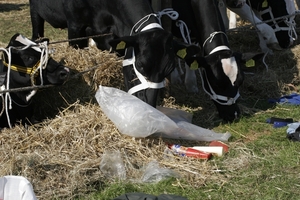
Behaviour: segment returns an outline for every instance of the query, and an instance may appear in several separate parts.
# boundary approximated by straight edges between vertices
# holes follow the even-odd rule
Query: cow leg
[[[44,37],[44,19],[40,17],[38,13],[35,10],[31,9],[30,13],[31,17],[32,29],[32,40],[34,41],[41,37]]]
[[[79,27],[72,25],[68,25],[68,39],[71,40],[70,42],[69,40],[69,45],[75,48],[79,48],[82,49],[89,46],[88,45],[89,40],[88,38],[79,40],[79,38],[84,37],[86,37],[86,28]],[[74,40],[72,41],[72,39],[76,39]]]

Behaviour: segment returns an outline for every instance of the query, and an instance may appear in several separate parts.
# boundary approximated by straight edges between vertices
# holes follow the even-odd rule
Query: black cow
[[[203,49],[201,57],[186,59],[190,66],[195,69],[199,67],[205,92],[211,97],[215,104],[219,113],[220,117],[227,121],[233,121],[240,113],[240,111],[236,101],[239,96],[239,88],[243,82],[244,78],[243,73],[241,69],[249,58],[259,58],[254,54],[250,53],[248,54],[234,53],[230,48],[224,25],[218,6],[218,0],[187,0],[183,1],[179,0],[172,0],[172,6],[179,14],[179,20],[184,21],[189,29],[190,34]],[[196,77],[191,70],[186,70],[188,76],[185,80],[196,84],[196,81],[190,80]],[[172,32],[178,36],[180,35],[178,31],[179,30],[174,24]],[[186,83],[190,87],[192,86]]]
[[[33,39],[43,36],[43,22],[45,20],[55,27],[64,28],[68,28],[68,38],[72,39],[80,37],[103,34],[108,35],[94,38],[98,48],[102,50],[108,50],[112,47],[115,50],[121,53],[126,53],[124,63],[124,73],[125,87],[128,92],[135,95],[152,106],[156,106],[156,101],[159,89],[164,87],[164,79],[174,70],[175,55],[177,51],[183,48],[187,48],[186,58],[200,50],[196,46],[189,48],[185,45],[181,45],[173,41],[173,35],[161,28],[159,21],[150,4],[147,0],[113,0],[57,0],[53,1],[43,0],[30,0],[30,8],[33,30]],[[88,42],[83,40],[79,41],[70,41],[71,45],[81,48],[87,46]]]
[[[279,50],[281,48],[286,48],[290,47],[293,43],[297,36],[295,29],[296,24],[294,20],[295,16],[295,4],[294,0],[247,0],[247,4],[239,8],[232,7],[232,5],[227,5],[229,9],[239,15],[242,19],[250,21],[259,30],[258,34],[260,41],[260,45],[263,51],[269,51],[268,46],[273,49]],[[263,23],[264,20],[267,23]]]
[[[7,53],[3,52],[4,56],[0,62],[0,82],[1,90],[6,90],[36,85],[46,85],[51,84],[56,85],[60,85],[64,83],[68,77],[69,73],[69,69],[56,62],[56,61],[49,57],[39,44],[33,42],[19,34],[15,34],[11,39],[6,49]],[[30,124],[33,113],[33,106],[31,102],[33,96],[36,92],[36,90],[21,91],[6,93],[0,93],[1,97],[0,101],[1,103],[0,110],[0,128],[7,127],[11,127],[17,123],[26,124]],[[48,41],[44,40],[39,42],[42,44],[47,45]],[[9,62],[10,58],[12,62]]]

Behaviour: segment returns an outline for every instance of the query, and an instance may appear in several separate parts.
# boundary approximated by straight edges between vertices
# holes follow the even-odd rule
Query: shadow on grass
[[[0,3],[0,12],[6,12],[15,11],[19,11],[23,10],[22,6],[23,7],[27,5],[29,4],[21,4],[5,3]]]

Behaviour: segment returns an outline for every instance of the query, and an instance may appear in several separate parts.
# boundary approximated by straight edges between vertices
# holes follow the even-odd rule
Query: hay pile
[[[104,155],[111,151],[116,154],[120,153],[126,172],[125,181],[140,182],[144,172],[144,167],[148,166],[151,161],[157,161],[160,167],[170,169],[193,186],[198,187],[210,182],[221,185],[225,182],[228,174],[217,173],[219,169],[233,171],[248,164],[251,160],[251,156],[242,148],[242,153],[231,159],[224,158],[224,166],[220,167],[214,159],[208,162],[180,157],[165,157],[165,142],[178,143],[185,146],[200,145],[206,145],[206,143],[174,140],[168,140],[156,138],[139,139],[120,134],[114,125],[104,114],[95,100],[94,95],[99,85],[108,86],[124,89],[121,60],[115,55],[92,47],[88,50],[77,50],[70,48],[65,43],[49,46],[55,49],[54,58],[72,69],[72,77],[65,85],[39,91],[34,100],[37,106],[34,117],[42,123],[26,128],[17,126],[12,129],[2,129],[0,136],[0,157],[0,176],[9,175],[21,175],[27,178],[33,185],[36,194],[39,199],[62,198],[71,199],[76,196],[96,190],[104,183],[118,181],[118,177],[109,176],[100,169],[100,164]],[[291,49],[275,52],[273,56],[267,56],[266,61],[269,67],[268,72],[262,62],[258,62],[253,75],[247,75],[240,91],[241,95],[240,104],[243,112],[252,114],[259,111],[255,103],[261,99],[281,96],[282,94],[299,91],[299,77],[297,64],[299,60],[300,51],[298,45]],[[200,94],[196,95],[187,94],[183,85],[173,85],[168,96],[162,95],[160,101],[162,106],[184,110],[194,114],[193,123],[205,128],[214,128],[220,124],[215,107],[206,94],[200,88]],[[255,34],[247,34],[248,38],[240,36],[245,33],[237,32],[228,34],[232,49],[241,52],[259,52],[258,40]],[[237,149],[243,147],[243,143],[231,142],[229,147]],[[98,67],[83,74],[79,73],[91,69],[94,65]],[[294,43],[299,44],[299,40]]]
[[[141,182],[145,167],[152,161],[157,161],[160,167],[174,170],[175,174],[188,181],[194,186],[201,186],[209,180],[217,179],[219,184],[226,180],[223,176],[213,171],[218,168],[213,161],[209,162],[179,157],[166,157],[164,152],[166,147],[165,142],[179,143],[183,145],[201,145],[205,143],[168,140],[158,138],[136,139],[119,133],[115,126],[102,112],[99,105],[95,103],[94,94],[99,85],[110,86],[123,89],[123,82],[121,60],[113,54],[92,48],[88,50],[77,50],[67,47],[67,43],[54,46],[56,53],[52,56],[57,60],[63,62],[72,69],[72,77],[64,86],[47,89],[40,91],[34,100],[37,106],[36,118],[42,121],[41,123],[27,128],[17,126],[12,129],[1,130],[0,139],[1,148],[0,175],[21,175],[27,178],[33,185],[35,192],[39,199],[48,199],[53,197],[70,199],[74,197],[97,189],[100,184],[115,181],[121,177],[109,176],[100,169],[100,163],[104,154],[111,151],[120,153],[126,172],[125,181]],[[164,99],[164,104],[170,107],[176,107],[174,97]],[[99,67],[82,75],[77,73],[90,69],[95,66]]]

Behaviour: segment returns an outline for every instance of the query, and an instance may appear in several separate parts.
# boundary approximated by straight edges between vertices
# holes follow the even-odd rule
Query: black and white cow
[[[69,69],[47,56],[47,50],[46,46],[48,42],[47,40],[41,41],[38,44],[33,42],[19,34],[15,34],[11,39],[8,45],[5,49],[1,49],[4,56],[0,62],[0,90],[5,90],[14,89],[37,85],[47,85],[51,84],[56,85],[62,85],[67,80],[69,73]],[[18,123],[25,125],[31,123],[31,119],[33,115],[33,105],[31,104],[33,95],[38,91],[34,90],[28,90],[9,92],[4,92],[0,93],[0,100],[1,104],[0,109],[0,128],[7,127],[11,127]]]
[[[236,8],[230,5],[226,5],[230,10],[237,14],[243,19],[251,22],[257,28],[260,41],[260,46],[263,51],[267,52],[271,50],[269,48],[277,50],[290,47],[293,43],[293,42],[297,37],[295,30],[296,25],[294,20],[295,16],[295,4],[294,0],[275,0],[277,1],[269,0],[247,0],[247,4],[246,4],[239,8]]]
[[[203,51],[201,56],[187,59],[186,60],[190,67],[194,69],[199,69],[202,79],[202,84],[205,91],[212,99],[216,106],[220,117],[227,121],[232,121],[241,113],[236,102],[239,96],[239,88],[243,82],[244,78],[243,73],[241,69],[248,59],[254,58],[255,59],[264,54],[255,54],[251,53],[247,54],[235,53],[230,48],[227,36],[225,32],[225,28],[218,6],[218,0],[187,0],[183,1],[179,0],[172,0],[172,6],[179,14],[179,20],[183,20],[189,29],[190,35],[195,38],[195,42],[199,43]],[[196,86],[190,86],[196,83],[195,78],[195,70],[186,69],[186,74],[185,83],[188,89],[198,87]],[[173,26],[173,34],[180,35],[178,32],[178,27]],[[178,25],[178,20],[175,24]]]
[[[98,35],[100,34],[105,36],[93,38],[98,48],[102,50],[108,50],[112,47],[116,51],[122,54],[126,54],[123,64],[125,85],[126,90],[131,94],[135,95],[150,105],[155,107],[159,89],[163,87],[165,78],[173,71],[176,52],[181,49],[187,49],[186,56],[194,54],[200,49],[196,46],[188,48],[184,45],[174,42],[172,34],[164,30],[159,23],[157,16],[154,12],[148,0],[113,0],[115,1],[107,0],[57,0],[53,1],[43,0],[30,0],[30,8],[33,30],[33,39],[43,36],[43,24],[45,20],[55,27],[64,28],[68,28],[68,39],[74,39],[86,36]],[[76,41],[72,40],[70,44],[82,48],[88,45],[88,40]]]

